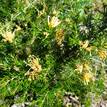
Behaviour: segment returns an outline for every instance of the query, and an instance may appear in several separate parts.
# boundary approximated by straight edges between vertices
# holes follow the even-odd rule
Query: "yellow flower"
[[[91,73],[87,72],[86,71],[83,75],[83,79],[86,84],[87,84],[91,81],[93,77]]]
[[[74,70],[79,71],[79,73],[82,73],[83,69],[83,64],[79,64],[75,66],[78,67]]]
[[[15,32],[16,31],[20,31],[21,29],[21,27],[17,25],[16,26]]]
[[[29,58],[31,59],[28,60],[29,64],[28,65],[34,70],[38,72],[42,71],[41,70],[41,65],[39,63],[39,59],[34,57],[35,56],[30,56]]]
[[[86,48],[88,47],[89,43],[89,41],[87,40],[83,42],[81,40],[80,42],[80,46],[85,49]]]
[[[31,81],[31,80],[35,80],[35,78],[37,78],[39,74],[35,71],[33,70],[34,71],[30,71],[25,74],[26,75],[28,76],[28,80]]]
[[[99,50],[98,53],[98,57],[99,55],[100,59],[105,60],[107,57],[107,51],[103,50]]]
[[[91,68],[88,61],[87,63],[85,63],[83,64],[84,68],[84,71],[91,71]]]
[[[43,32],[43,35],[47,36],[45,37],[47,38],[49,34],[48,32]]]
[[[57,30],[55,38],[58,45],[61,45],[64,39],[64,32],[61,28],[60,30]]]
[[[74,70],[79,71],[79,73],[81,73],[82,78],[85,84],[88,84],[91,80],[94,81],[95,79],[93,73],[91,72],[92,70],[90,66],[90,63],[88,62],[84,62],[86,63],[79,64],[77,65],[77,69]]]
[[[50,16],[48,16],[48,26],[51,28],[53,28],[59,25],[61,22],[58,18],[59,17],[53,16],[50,21]]]
[[[90,67],[89,63],[85,63],[81,64],[77,64],[76,67],[78,67],[74,70],[79,71],[79,73],[81,73],[85,71],[91,71],[91,67]]]
[[[80,43],[81,48],[85,49],[85,50],[90,52],[92,50],[93,46],[89,46],[89,41],[87,40],[83,42],[81,40]]]
[[[2,39],[6,42],[12,43],[14,38],[15,38],[15,35],[13,31],[13,33],[9,31],[8,31],[4,33],[3,36],[4,39]]]
[[[103,6],[104,0],[93,0],[93,10],[94,8],[95,12],[97,11],[101,11],[102,13],[103,9]]]
[[[39,59],[34,57],[35,56],[30,56],[28,59],[28,64],[26,65],[30,66],[30,68],[32,71],[29,70],[25,75],[28,75],[29,77],[29,79],[33,80],[38,76],[42,69],[41,65],[39,63]]]

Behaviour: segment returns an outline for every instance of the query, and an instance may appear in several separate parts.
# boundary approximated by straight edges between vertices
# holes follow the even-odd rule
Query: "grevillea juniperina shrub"
[[[98,107],[99,102],[107,99],[107,89],[106,91],[107,83],[106,75],[107,66],[107,0],[0,0],[0,107],[38,107]]]

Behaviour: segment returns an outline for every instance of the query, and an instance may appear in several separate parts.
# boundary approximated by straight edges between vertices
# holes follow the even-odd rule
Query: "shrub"
[[[93,103],[97,102],[97,99],[101,99],[106,91],[106,75],[107,44],[107,39],[106,35],[107,31],[107,3],[106,1],[78,0],[15,0],[1,0],[0,3],[0,106],[4,107],[11,106],[11,107],[15,104],[21,104],[27,105],[32,107],[36,106],[41,107],[46,107],[79,106],[91,107]]]

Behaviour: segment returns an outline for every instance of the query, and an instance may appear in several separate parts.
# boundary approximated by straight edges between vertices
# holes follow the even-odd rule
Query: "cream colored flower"
[[[77,65],[77,69],[74,70],[79,71],[79,73],[80,73],[85,84],[88,84],[91,80],[94,81],[95,80],[94,75],[92,72],[92,68],[90,67],[90,63],[88,62],[84,62],[86,63],[80,64]]]
[[[74,69],[80,73],[82,73],[83,69],[83,64],[77,64],[76,67],[78,68]]]
[[[55,39],[58,45],[60,46],[62,43],[64,39],[64,31],[61,29],[56,31]]]
[[[30,56],[29,60],[28,61],[28,65],[34,70],[38,72],[42,71],[41,70],[41,65],[39,63],[39,59],[34,57],[35,56]]]
[[[78,64],[76,65],[76,69],[74,69],[80,73],[82,73],[86,71],[91,71],[91,68],[89,63],[88,62],[86,63]]]
[[[84,71],[91,71],[90,63],[88,62],[83,64],[84,67]]]
[[[102,13],[103,9],[103,6],[104,0],[93,0],[93,10],[94,8],[95,12],[97,11],[101,11]]]
[[[8,31],[4,33],[3,36],[4,39],[2,39],[6,42],[12,43],[15,37],[14,31],[13,33],[9,31]]]
[[[21,29],[21,27],[17,25],[16,26],[15,32],[18,31],[22,30]]]
[[[53,16],[50,20],[50,16],[48,16],[48,26],[51,28],[53,28],[59,25],[61,22],[58,18],[59,17]]]
[[[83,42],[81,40],[80,43],[81,48],[85,49],[85,50],[90,52],[93,48],[93,46],[89,46],[89,41],[87,40]]]
[[[92,46],[89,47],[88,48],[87,46],[86,51],[90,52],[94,47]]]
[[[85,72],[83,75],[83,79],[86,84],[88,84],[93,78],[93,77],[92,73],[88,72]]]
[[[85,32],[87,34],[89,31],[87,27],[85,26],[80,26],[80,32]]]
[[[105,50],[99,50],[98,53],[98,57],[99,55],[100,59],[105,60],[107,57],[107,51]]]
[[[47,36],[46,37],[46,39],[49,35],[49,33],[47,32],[43,32],[43,35]]]
[[[39,59],[34,57],[35,56],[30,56],[28,59],[28,64],[26,65],[30,66],[31,72],[30,70],[24,75],[28,75],[30,80],[34,80],[36,77],[37,79],[37,77],[41,71],[42,69],[41,65],[39,63]]]
[[[35,71],[33,70],[34,71],[30,71],[25,74],[26,76],[27,74],[28,78],[29,81],[34,80],[38,77],[39,74]]]
[[[88,47],[89,43],[89,41],[87,40],[83,42],[81,40],[80,42],[80,46],[85,49],[86,48]]]

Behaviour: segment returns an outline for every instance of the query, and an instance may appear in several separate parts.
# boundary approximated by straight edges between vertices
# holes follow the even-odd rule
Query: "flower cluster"
[[[80,41],[80,44],[81,48],[85,49],[85,50],[90,52],[91,51],[93,47],[91,46],[89,46],[89,41],[87,40],[85,41]]]
[[[57,30],[55,38],[56,41],[59,46],[61,45],[64,39],[64,32],[61,28],[60,30]]]
[[[50,16],[48,16],[48,26],[51,28],[53,28],[59,25],[61,22],[58,18],[59,17],[53,16],[50,20]]]
[[[98,55],[101,60],[105,60],[107,57],[107,51],[105,50],[99,50],[98,53]]]
[[[81,64],[78,64],[76,65],[77,67],[75,70],[79,72],[82,76],[84,83],[87,84],[92,80],[94,80],[94,76],[92,72],[92,68],[91,68],[89,63],[85,63]]]
[[[41,65],[39,63],[39,59],[34,57],[33,55],[31,56],[29,56],[28,60],[28,64],[26,65],[30,66],[30,68],[26,74],[25,75],[29,76],[29,80],[34,80],[36,77],[37,79],[37,77],[41,71],[42,69]]]
[[[85,72],[83,75],[83,79],[86,84],[88,84],[92,79],[93,81],[93,76],[91,72]]]
[[[6,31],[8,32],[3,33],[3,39],[4,37],[3,41],[6,42],[12,43],[15,37],[15,33],[10,31]]]

